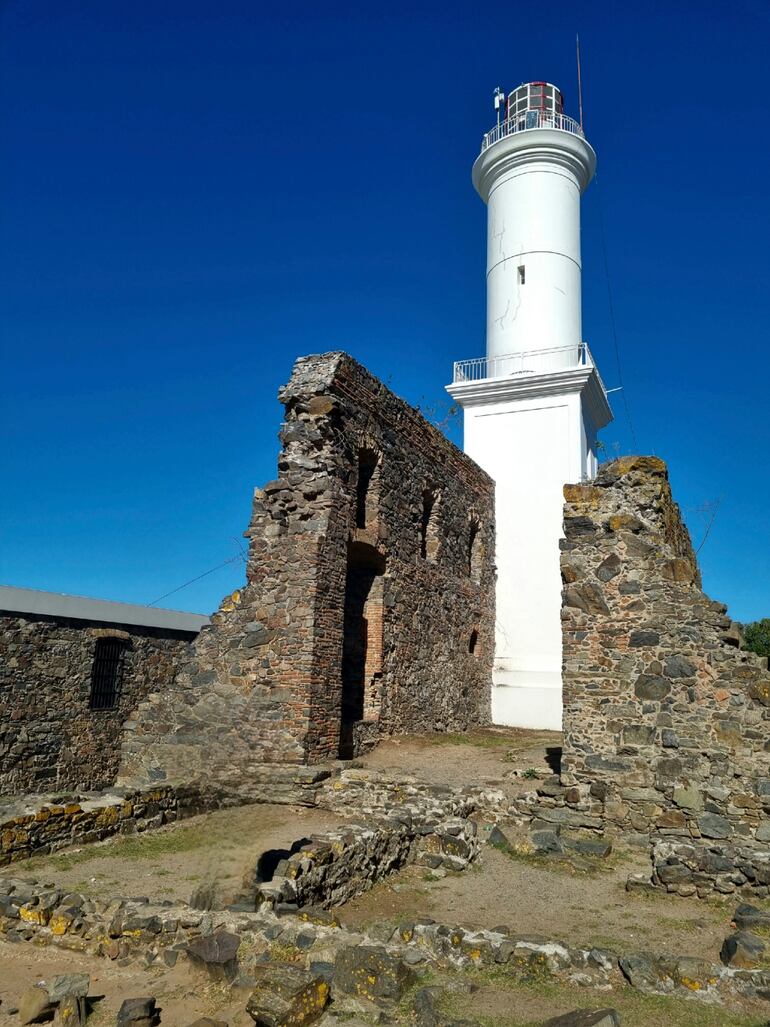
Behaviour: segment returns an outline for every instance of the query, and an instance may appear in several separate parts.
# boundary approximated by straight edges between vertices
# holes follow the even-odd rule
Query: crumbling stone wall
[[[461,730],[488,721],[494,626],[494,518],[492,480],[430,424],[345,353],[300,358],[280,396],[285,408],[277,479],[254,493],[246,587],[227,598],[197,639],[191,661],[172,690],[148,697],[127,727],[120,781],[128,783],[209,778],[248,780],[264,762],[315,762],[352,754],[382,733]]]
[[[666,464],[655,458],[633,457],[606,464],[591,484],[566,486],[563,551],[564,731],[562,783],[578,787],[574,794],[603,800],[606,822],[625,831],[686,838],[767,840],[770,808],[770,679],[766,661],[739,648],[740,636],[723,607],[702,593],[696,558],[669,485]]]
[[[192,633],[36,615],[0,614],[0,795],[66,788],[96,789],[113,783],[119,765],[122,725],[131,710],[148,694],[164,687],[173,680],[178,666],[187,658]],[[90,710],[91,672],[98,638],[117,637],[125,642],[122,673],[116,705],[111,709]]]
[[[284,912],[309,905],[329,908],[343,904],[373,887],[384,878],[410,862],[434,869],[442,868],[455,872],[465,869],[476,856],[480,847],[476,822],[467,817],[475,809],[472,802],[449,799],[444,794],[444,806],[455,806],[458,812],[441,817],[426,815],[399,819],[393,818],[349,824],[313,837],[281,861],[270,881],[260,882],[258,866],[246,876],[244,883],[247,887],[243,899],[254,903],[256,909],[266,906]]]

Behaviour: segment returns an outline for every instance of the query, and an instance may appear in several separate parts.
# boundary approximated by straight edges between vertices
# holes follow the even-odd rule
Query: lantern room
[[[525,115],[530,111],[552,114],[563,114],[563,97],[561,92],[555,85],[545,82],[532,82],[523,84],[507,95],[505,115],[507,119],[516,119]]]

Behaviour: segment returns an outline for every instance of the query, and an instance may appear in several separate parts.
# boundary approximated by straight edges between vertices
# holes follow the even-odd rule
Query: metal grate
[[[94,710],[105,710],[116,707],[121,682],[126,642],[117,638],[97,639],[91,678],[90,708]]]

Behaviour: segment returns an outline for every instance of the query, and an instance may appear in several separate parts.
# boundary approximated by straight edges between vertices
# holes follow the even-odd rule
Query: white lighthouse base
[[[597,430],[610,421],[611,415],[602,383],[589,358],[575,346],[570,366],[538,373],[538,369],[504,377],[456,382],[447,390],[464,409],[465,450],[496,482],[496,621],[491,718],[497,724],[527,728],[562,730],[562,659],[560,543],[562,536],[564,484],[593,478],[597,468],[595,444]]]
[[[497,725],[512,726],[533,729],[561,731],[562,727],[562,686],[561,673],[514,673],[498,672],[493,675],[492,702],[492,722]]]

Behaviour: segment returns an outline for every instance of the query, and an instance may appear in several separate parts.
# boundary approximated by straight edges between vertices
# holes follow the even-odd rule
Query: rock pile
[[[770,895],[770,845],[750,841],[740,844],[688,841],[657,842],[653,848],[653,883],[669,892],[684,896],[696,895],[703,898],[712,893],[730,894],[741,891],[761,899]]]

